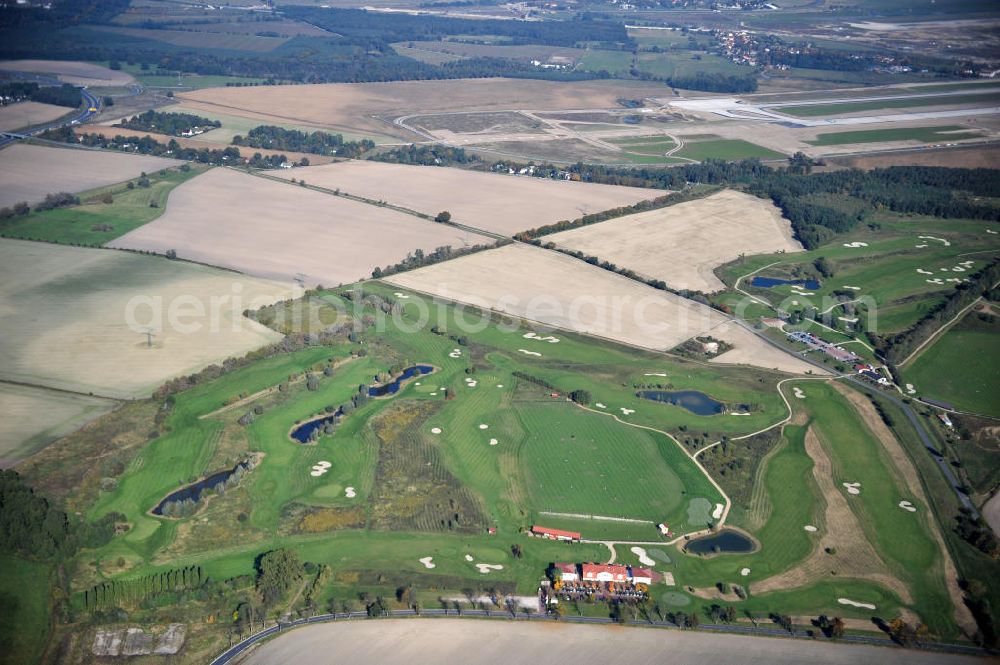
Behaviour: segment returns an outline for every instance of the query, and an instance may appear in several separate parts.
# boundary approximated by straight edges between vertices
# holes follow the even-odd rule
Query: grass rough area
[[[20,665],[39,662],[50,631],[50,611],[48,594],[42,591],[50,587],[51,569],[45,564],[32,562],[16,557],[4,555],[0,557],[0,611],[6,619],[0,622],[0,665]]]
[[[898,141],[918,141],[926,143],[951,142],[982,137],[977,131],[962,131],[968,128],[955,125],[943,126],[903,128],[891,128],[875,130],[864,130],[822,133],[815,140],[807,141],[810,145],[819,146],[825,146],[864,143],[876,143]]]
[[[782,159],[785,155],[756,144],[740,139],[718,139],[686,142],[683,148],[676,154],[681,157],[697,160],[715,159],[730,160],[737,160],[754,158],[771,159]]]

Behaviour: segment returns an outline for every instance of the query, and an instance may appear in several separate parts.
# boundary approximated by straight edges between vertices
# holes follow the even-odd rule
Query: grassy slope
[[[734,160],[753,158],[776,159],[782,159],[785,155],[750,142],[739,139],[719,139],[687,142],[677,155],[697,160],[713,159]]]
[[[964,127],[954,125],[944,126],[906,128],[892,128],[876,130],[865,130],[822,133],[813,141],[806,141],[811,145],[824,146],[876,142],[903,141],[909,140],[927,143],[948,142],[966,139],[978,138],[982,135],[974,131],[962,131]]]
[[[38,662],[47,641],[50,627],[48,590],[52,573],[47,565],[28,561],[12,556],[2,555],[0,561],[0,605],[5,615],[5,620],[0,622],[0,663],[7,665],[22,665]]]

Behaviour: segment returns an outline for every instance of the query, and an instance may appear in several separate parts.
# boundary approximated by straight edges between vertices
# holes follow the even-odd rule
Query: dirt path
[[[930,505],[915,467],[900,443],[878,415],[874,407],[866,397],[834,381],[833,386],[849,401],[868,427],[876,436],[889,456],[893,464],[900,473],[912,495],[926,506]],[[944,540],[938,523],[931,511],[924,510],[929,532],[937,544],[941,553],[947,590],[954,606],[954,617],[958,625],[969,635],[974,634],[978,628],[970,611],[963,601],[963,594],[958,584],[958,573]],[[997,512],[1000,513],[1000,503],[996,503]]]
[[[832,463],[814,430],[810,428],[806,433],[805,444],[807,454],[814,460],[813,475],[826,506],[821,519],[822,535],[812,554],[801,564],[789,570],[751,585],[751,593],[762,593],[799,587],[819,581],[830,575],[831,569],[836,570],[838,578],[854,578],[871,580],[895,592],[905,604],[914,602],[908,587],[888,572],[887,566],[864,536],[861,526],[843,494],[834,484]],[[825,548],[835,548],[836,555],[826,554]]]

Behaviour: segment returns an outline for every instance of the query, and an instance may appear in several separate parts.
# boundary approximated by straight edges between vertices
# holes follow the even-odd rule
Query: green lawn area
[[[960,409],[1000,418],[1000,348],[997,343],[1000,326],[994,321],[984,321],[977,312],[969,312],[922,351],[920,355],[905,366],[903,372],[905,381],[913,384],[919,395],[949,403]]]
[[[629,71],[632,61],[632,52],[624,51],[588,50],[577,63],[577,69],[596,72],[606,71],[612,74],[623,74]]]
[[[0,222],[0,236],[97,247],[123,235],[159,217],[165,210],[169,194],[175,187],[205,171],[205,167],[193,166],[188,172],[175,168],[148,173],[150,186],[128,188],[127,184],[135,184],[138,179],[85,192],[79,195],[80,205],[38,212]],[[106,194],[112,197],[111,204],[100,201]]]
[[[640,53],[638,60],[638,70],[663,78],[682,77],[689,77],[700,73],[734,75],[738,76],[746,74],[749,70],[715,54],[682,51],[667,53]]]
[[[982,137],[977,131],[962,131],[968,129],[961,126],[951,125],[947,126],[905,128],[891,128],[876,130],[867,130],[836,132],[826,133],[818,135],[816,140],[806,142],[812,145],[823,146],[863,143],[899,141],[920,141],[926,143],[949,142]]]
[[[205,75],[190,73],[182,73],[178,76],[169,76],[156,73],[156,69],[143,70],[140,64],[131,64],[120,62],[120,69],[132,75],[141,84],[148,87],[159,87],[181,89],[195,89],[211,87],[221,87],[230,84],[246,85],[262,83],[265,79],[253,77],[245,77],[214,75]],[[94,63],[105,67],[109,66],[109,61],[98,61]],[[205,36],[210,39],[210,35]]]
[[[0,624],[0,665],[26,665],[39,662],[50,631],[50,610],[48,593],[52,572],[48,565],[29,561],[9,555],[0,555],[0,612],[5,618]]]
[[[994,103],[1000,100],[1000,92],[995,93],[942,95],[923,97],[903,97],[896,99],[868,100],[861,99],[851,102],[839,102],[826,104],[794,105],[771,107],[782,113],[798,117],[812,117],[830,115],[834,115],[877,110],[949,105],[986,105]]]
[[[784,159],[785,155],[756,144],[740,139],[712,139],[687,142],[676,155],[696,160],[714,159],[731,160],[736,160],[753,158],[770,159]]]

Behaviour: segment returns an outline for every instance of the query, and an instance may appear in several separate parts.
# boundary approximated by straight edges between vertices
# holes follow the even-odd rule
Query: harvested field
[[[47,60],[13,60],[0,62],[0,71],[14,71],[55,75],[63,82],[84,86],[115,87],[128,85],[136,81],[130,74],[120,70],[113,70],[99,65],[83,62]]]
[[[73,110],[65,107],[31,101],[27,101],[0,107],[0,131],[11,131],[49,122],[69,113]]]
[[[910,165],[979,168],[1000,168],[1000,147],[994,145],[982,147],[974,147],[938,150],[920,150],[882,154],[828,158],[827,162],[834,165],[868,170],[900,165]]]
[[[159,29],[131,28],[112,26],[95,26],[94,29],[115,34],[155,41],[185,48],[204,48],[208,43],[213,48],[237,51],[260,52],[269,52],[286,43],[289,38],[284,37],[261,36],[250,34],[237,34],[215,33],[208,36],[200,32]]]
[[[310,183],[375,200],[381,200],[432,215],[444,210],[450,211],[453,221],[508,236],[541,225],[631,204],[662,195],[664,191],[656,190],[502,175],[430,166],[413,166],[354,160],[301,171],[296,173]],[[285,178],[294,178],[296,174],[285,170],[273,174]]]
[[[106,250],[78,248],[13,240],[0,240],[0,311],[6,321],[15,322],[0,339],[0,379],[22,382],[115,397],[144,396],[168,378],[190,373],[231,356],[237,356],[280,339],[280,335],[241,316],[244,309],[290,297],[290,287],[204,267],[164,259]],[[142,331],[148,327],[156,331],[150,348]],[[161,320],[155,320],[155,310],[161,310]]]
[[[116,405],[114,401],[33,387],[0,383],[0,469],[9,467],[55,440],[73,431],[110,410]]]
[[[734,323],[728,323],[711,331],[711,336],[724,340],[734,345],[734,348],[709,360],[710,363],[744,365],[776,369],[791,373],[801,374],[810,371],[814,373],[824,371],[793,355],[785,352],[765,342],[748,330]]]
[[[712,336],[723,339],[732,337],[737,348],[745,348],[746,363],[758,366],[757,355],[766,356],[766,343],[741,329],[716,311],[555,252],[518,244],[484,252],[386,278],[392,284],[483,308],[489,308],[539,323],[584,333],[638,347],[657,350],[668,349],[691,337],[711,332]],[[764,367],[771,368],[775,364],[768,362]]]
[[[576,108],[616,108],[617,97],[643,97],[662,89],[651,83],[624,84],[620,81],[595,81],[567,83],[499,78],[347,84],[325,84],[244,88],[213,88],[178,94],[185,106],[192,109],[226,113],[259,119],[278,124],[290,122],[360,133],[387,133],[406,138],[413,138],[410,133],[391,124],[391,119],[417,112],[532,109],[537,110],[558,110]]]
[[[178,161],[156,157],[120,154],[107,152],[17,144],[0,151],[0,207],[6,207],[21,201],[32,203],[42,200],[46,194],[58,192],[79,192],[124,181],[141,173],[176,166]]]
[[[348,283],[371,276],[373,268],[398,263],[417,247],[429,251],[443,245],[462,246],[467,237],[469,244],[489,243],[490,239],[387,209],[223,168],[216,168],[182,185],[172,192],[165,212],[160,218],[113,241],[111,247],[163,251],[174,248],[180,258],[231,268],[262,277],[290,280],[300,273],[306,274],[307,285]]]
[[[725,285],[713,272],[716,267],[738,258],[742,254],[750,255],[783,251],[802,251],[801,245],[793,239],[790,224],[770,201],[729,190],[705,198],[651,211],[631,215],[555,234],[546,238],[560,246],[583,252],[631,269],[644,276],[663,280],[673,288],[712,292],[724,289]]]

